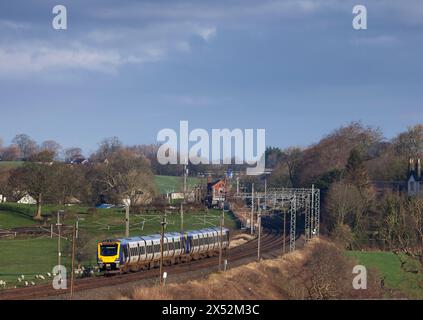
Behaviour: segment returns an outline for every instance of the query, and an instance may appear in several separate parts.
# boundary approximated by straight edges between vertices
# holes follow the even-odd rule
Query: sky
[[[311,145],[334,129],[353,121],[380,128],[388,139],[423,121],[423,1],[419,0],[227,0],[155,0],[151,1],[109,0],[15,0],[0,2],[0,136],[7,145],[17,133],[26,133],[39,142],[53,138],[65,147],[80,146],[87,153],[94,151],[99,141],[106,137],[117,136],[127,145],[156,143],[157,132],[165,128],[179,129],[179,121],[188,119],[190,128],[266,129],[266,144],[279,147]],[[352,9],[357,3],[367,7],[367,30],[354,30]],[[67,8],[67,30],[54,30],[52,8],[59,3]]]

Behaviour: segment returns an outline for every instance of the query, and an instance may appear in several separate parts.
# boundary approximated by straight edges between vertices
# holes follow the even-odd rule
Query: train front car
[[[121,257],[121,244],[119,240],[106,240],[98,243],[97,254],[97,259],[98,265],[101,271],[111,272],[115,271],[119,271],[119,269],[121,262],[120,255]]]

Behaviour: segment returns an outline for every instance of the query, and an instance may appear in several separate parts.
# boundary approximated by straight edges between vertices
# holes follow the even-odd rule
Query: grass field
[[[168,192],[179,192],[183,190],[183,181],[184,181],[183,177],[173,176],[168,176],[156,175],[155,178],[155,182],[157,190],[162,194],[164,194]],[[188,188],[196,185],[201,183],[202,182],[200,178],[194,177],[188,177],[187,180],[187,184]]]
[[[34,274],[45,274],[52,271],[53,266],[57,265],[57,236],[52,239],[47,235],[43,236],[21,236],[0,240],[0,255],[2,263],[0,265],[0,280],[4,280],[11,286],[22,284],[17,282],[17,277],[23,273],[26,279],[35,281]],[[96,265],[96,242],[109,238],[123,237],[125,232],[124,221],[124,213],[117,210],[98,209],[95,213],[88,213],[88,207],[69,207],[62,222],[66,225],[73,225],[78,218],[79,222],[79,235],[78,250],[82,252],[80,259],[83,265],[88,267]],[[0,204],[0,229],[10,229],[14,227],[28,227],[40,224],[32,219],[35,206],[12,204]],[[153,214],[140,215],[130,214],[130,236],[158,233],[160,230],[161,214]],[[206,212],[193,212],[184,214],[184,230],[197,229],[218,226],[220,222],[221,211],[215,210],[210,210]],[[181,231],[181,219],[179,213],[167,215],[167,221],[166,232]],[[62,246],[63,262],[70,266],[71,240],[62,239]],[[231,214],[225,213],[225,226],[232,229],[237,228],[237,223]],[[43,212],[48,213],[61,208],[54,206],[44,206]],[[50,223],[55,223],[55,215],[47,224],[47,230]]]
[[[25,162],[21,161],[0,161],[0,168],[15,168],[20,166]]]
[[[423,268],[419,262],[405,255],[400,255],[390,252],[385,252],[375,251],[377,252],[348,251],[347,254],[357,260],[360,264],[364,265],[367,269],[371,268],[375,268],[385,280],[386,287],[393,289],[398,290],[407,297],[413,299],[423,299]]]

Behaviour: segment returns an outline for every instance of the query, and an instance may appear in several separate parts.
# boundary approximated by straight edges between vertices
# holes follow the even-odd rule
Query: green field
[[[21,161],[0,161],[0,168],[15,168],[20,166],[25,162]]]
[[[178,192],[183,191],[183,184],[184,180],[183,177],[174,176],[170,176],[156,175],[155,177],[155,181],[156,187],[159,193],[164,194],[168,192]],[[187,180],[187,184],[188,188],[192,187],[203,182],[200,178],[194,177],[188,177]]]
[[[34,278],[35,274],[45,274],[52,271],[52,267],[57,264],[57,237],[50,238],[49,234],[44,235],[12,237],[0,240],[0,256],[2,257],[0,267],[0,280],[7,281],[8,287],[23,284],[17,282],[17,277],[23,273],[28,280],[40,282]],[[120,211],[107,209],[98,210],[94,213],[88,213],[88,207],[67,207],[63,223],[72,226],[78,218],[80,239],[78,243],[79,249],[83,254],[80,259],[83,266],[90,267],[96,265],[96,242],[109,238],[123,237],[125,229],[124,224],[124,213]],[[8,203],[0,205],[0,229],[11,229],[15,227],[28,227],[41,224],[31,219],[36,206],[21,205]],[[130,219],[130,236],[151,234],[160,232],[161,214],[152,213],[143,215],[131,214]],[[184,230],[198,229],[216,226],[220,224],[221,211],[215,210],[210,210],[206,212],[193,212],[184,214]],[[180,213],[167,214],[167,222],[166,231],[181,231]],[[62,246],[63,261],[69,268],[71,249],[71,240],[62,239]],[[225,213],[225,226],[232,229],[237,228],[237,223],[231,214]],[[61,207],[53,206],[44,206],[43,213],[49,213]],[[53,214],[46,223],[45,229],[49,230],[50,223],[55,223],[56,218]]]
[[[354,258],[368,269],[375,268],[385,280],[385,287],[392,289],[397,290],[407,297],[413,299],[423,299],[423,269],[421,264],[416,260],[404,254],[397,254],[390,252],[385,252],[377,251],[373,252],[359,251],[348,251],[347,254]]]

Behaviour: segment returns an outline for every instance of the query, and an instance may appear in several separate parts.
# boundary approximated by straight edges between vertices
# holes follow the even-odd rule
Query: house
[[[185,196],[183,192],[173,192],[171,193],[170,194],[170,199],[173,200],[184,200]]]
[[[407,192],[409,196],[413,196],[421,194],[423,190],[423,182],[421,168],[421,159],[419,158],[415,159],[410,157],[409,162],[409,169],[407,181]]]
[[[81,204],[81,201],[78,199],[72,196],[68,197],[66,197],[65,201],[65,205],[68,206],[72,206]]]
[[[7,201],[6,197],[1,194],[0,195],[0,203],[3,203]]]
[[[77,165],[84,165],[89,163],[90,162],[86,159],[82,157],[78,158],[77,158],[70,161],[70,164]]]
[[[217,180],[213,182],[211,179],[211,176],[208,177],[207,190],[207,195],[205,201],[208,206],[215,206],[225,202],[226,198],[226,194],[228,190],[229,185],[226,178],[222,178]]]
[[[27,194],[28,195],[26,195],[19,200],[18,199],[17,203],[22,204],[36,204],[36,200],[34,198]]]

